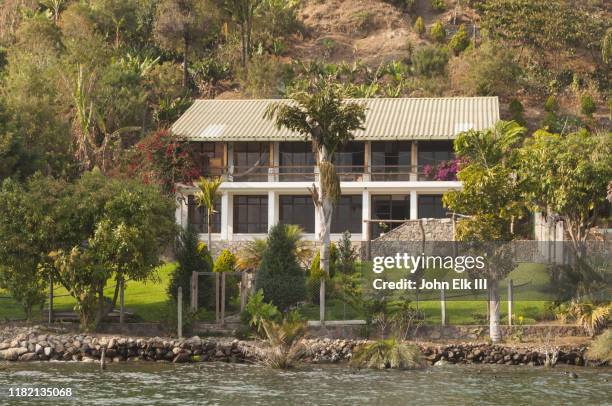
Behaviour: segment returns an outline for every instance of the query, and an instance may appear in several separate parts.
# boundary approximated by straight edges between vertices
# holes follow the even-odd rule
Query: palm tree
[[[256,238],[246,243],[237,255],[237,267],[242,271],[258,269],[262,259],[263,253],[267,246],[267,239]],[[303,231],[298,225],[287,225],[287,237],[294,243],[295,249],[295,254],[299,263],[303,267],[308,267],[312,257],[312,250],[310,245],[307,241],[303,240]]]
[[[195,200],[199,207],[205,207],[207,212],[207,216],[208,250],[211,251],[212,235],[212,219],[213,215],[216,211],[214,205],[218,195],[218,190],[223,182],[222,177],[209,178],[201,177],[194,183],[199,190],[194,195]]]
[[[481,242],[497,242],[488,260],[489,265],[487,271],[489,291],[490,337],[495,343],[502,338],[499,325],[500,315],[500,301],[497,283],[514,268],[514,261],[509,252],[507,244],[499,244],[514,239],[512,224],[513,220],[522,215],[523,209],[520,186],[516,180],[516,175],[518,164],[518,146],[522,143],[525,129],[515,122],[499,121],[494,128],[482,131],[471,130],[458,136],[454,144],[458,157],[464,162],[457,176],[463,183],[462,190],[449,192],[444,195],[444,203],[451,211],[464,215],[457,225],[455,238],[460,241]]]
[[[353,138],[353,131],[364,128],[363,123],[365,119],[365,107],[360,103],[344,101],[337,87],[326,81],[320,81],[313,84],[308,91],[299,91],[292,94],[293,103],[277,103],[270,105],[265,115],[269,119],[274,120],[278,129],[285,127],[310,139],[313,149],[317,153],[318,181],[309,190],[312,196],[320,226],[319,234],[320,248],[320,264],[325,273],[329,274],[330,230],[333,207],[341,195],[340,184],[333,161],[334,155],[338,147]],[[320,292],[320,320],[324,324],[325,316],[325,278],[322,276]]]

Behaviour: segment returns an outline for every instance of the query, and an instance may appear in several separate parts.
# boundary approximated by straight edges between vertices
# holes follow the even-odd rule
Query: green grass
[[[167,311],[167,287],[169,283],[171,273],[176,267],[176,263],[166,263],[155,270],[153,278],[145,282],[128,281],[126,285],[125,296],[125,305],[127,310],[134,313],[138,320],[147,321],[157,321],[162,320]],[[0,320],[11,319],[22,319],[26,316],[20,306],[11,299],[0,299]],[[72,311],[76,302],[68,293],[65,288],[56,286],[54,290],[54,310],[59,311]],[[110,279],[104,291],[105,296],[112,298],[114,293],[115,281]],[[0,290],[0,297],[8,296],[7,292]],[[35,317],[43,319],[43,315],[36,315]]]
[[[167,288],[171,273],[177,264],[167,263],[157,269],[154,278],[146,282],[129,281],[126,286],[125,303],[127,310],[134,313],[137,320],[148,321],[161,321],[168,312],[167,299]],[[546,316],[548,300],[520,300],[521,297],[529,297],[546,291],[549,281],[547,271],[542,265],[522,264],[508,278],[513,280],[515,286],[522,286],[515,289],[514,313],[516,317],[523,316],[525,325],[543,320]],[[484,324],[486,315],[486,300],[448,300],[446,307],[448,324]],[[362,315],[338,299],[332,298],[327,301],[326,318],[330,320],[340,320],[363,319]],[[426,316],[425,322],[431,324],[439,324],[441,319],[439,296],[428,300],[421,300],[418,307]],[[13,300],[0,299],[0,320],[9,319],[24,319],[24,313]],[[74,299],[68,295],[64,288],[56,286],[55,293],[56,297],[54,307],[58,311],[71,311],[75,303]],[[500,307],[502,322],[507,320],[507,283],[503,280],[500,284],[500,295],[502,300]],[[319,320],[319,305],[306,304],[300,309],[301,313],[310,320]],[[199,319],[212,321],[215,313],[201,309]],[[110,280],[105,290],[105,296],[113,298],[115,282]],[[8,295],[0,290],[0,297]],[[44,319],[44,315],[39,315],[39,319]],[[412,305],[416,307],[414,299]]]

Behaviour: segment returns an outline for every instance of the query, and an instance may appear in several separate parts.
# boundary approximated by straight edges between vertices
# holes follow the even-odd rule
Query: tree
[[[420,15],[416,20],[414,26],[414,31],[420,36],[422,36],[425,32],[426,30],[424,22],[422,17]]]
[[[430,31],[430,35],[432,39],[436,42],[443,43],[446,39],[446,31],[441,21],[436,21],[431,27]]]
[[[513,269],[513,263],[502,243],[514,239],[511,223],[522,214],[521,193],[520,186],[516,179],[516,169],[518,162],[518,147],[522,142],[525,129],[516,123],[499,121],[492,129],[481,131],[470,130],[458,136],[454,144],[457,157],[466,162],[461,168],[457,175],[463,186],[463,190],[447,192],[443,198],[444,204],[451,210],[464,216],[457,224],[456,237],[459,241],[471,241],[479,243],[490,242],[501,242],[493,247],[493,255],[489,256],[488,281],[490,296],[489,306],[490,310],[490,337],[496,343],[501,337],[499,326],[499,301],[498,282]]]
[[[449,48],[453,51],[454,55],[458,55],[467,48],[470,44],[470,40],[468,35],[463,24],[461,24],[457,32],[453,36],[449,42]]]
[[[181,51],[183,56],[183,87],[187,89],[188,83],[188,56],[192,47],[199,43],[204,43],[207,39],[207,34],[212,31],[211,28],[213,21],[214,10],[209,2],[197,0],[162,0],[158,6],[155,27],[155,36],[159,44],[165,49],[172,51]]]
[[[199,242],[197,231],[191,227],[186,228],[188,229],[181,230],[174,249],[177,265],[171,275],[167,291],[168,295],[176,301],[178,289],[180,286],[184,292],[190,292],[192,272],[211,272],[213,268],[213,262],[209,252],[205,244]],[[205,278],[198,278],[198,303],[208,305],[214,303],[213,296],[214,291],[212,284],[206,282]],[[190,295],[184,294],[183,298],[186,304]]]
[[[527,140],[521,150],[521,160],[520,175],[525,183],[525,198],[533,209],[558,217],[563,223],[578,256],[582,255],[582,243],[586,241],[591,230],[606,212],[608,183],[612,177],[612,138],[610,133],[592,134],[584,130],[566,135],[554,134],[541,130]]]
[[[305,281],[305,274],[298,264],[295,254],[295,243],[287,234],[287,225],[277,224],[269,232],[266,249],[263,254],[260,266],[255,275],[255,291],[263,290],[264,298],[283,311],[303,300],[306,294]]]
[[[174,199],[163,196],[157,187],[143,184],[137,181],[107,178],[98,171],[87,172],[73,184],[66,187],[64,196],[59,200],[51,212],[53,221],[57,226],[58,239],[50,254],[53,264],[53,275],[77,301],[76,309],[81,317],[81,328],[94,329],[106,312],[107,306],[103,291],[107,281],[112,278],[120,283],[128,279],[141,281],[148,279],[159,262],[159,257],[173,237],[176,230],[173,213],[174,209]]]
[[[451,81],[458,88],[468,95],[513,95],[517,84],[517,79],[521,71],[514,58],[514,53],[508,48],[496,43],[488,42],[479,47],[469,49],[451,61],[450,72]]]
[[[57,234],[55,224],[51,215],[52,209],[64,192],[65,183],[38,175],[19,185],[15,180],[7,179],[0,185],[0,246],[0,286],[6,289],[9,293],[22,307],[27,319],[30,319],[35,308],[43,305],[45,297],[45,288],[50,274],[46,271],[48,262],[47,254],[54,245]]]
[[[273,120],[278,128],[285,127],[311,139],[313,150],[317,152],[318,186],[314,184],[310,190],[315,207],[315,213],[319,220],[320,228],[319,232],[321,269],[329,276],[330,230],[334,204],[341,195],[340,184],[333,161],[337,148],[351,139],[355,130],[362,129],[365,118],[365,107],[357,102],[345,102],[338,90],[326,81],[321,81],[314,84],[310,92],[302,91],[290,95],[294,102],[290,104],[280,103],[271,104],[266,113],[266,117]],[[320,320],[324,323],[325,299],[325,279],[321,278]]]
[[[98,14],[98,18],[106,35],[114,37],[114,47],[119,48],[121,44],[121,31],[124,29],[134,29],[136,26],[136,13],[138,6],[135,0],[98,0],[91,5]]]
[[[221,0],[225,9],[232,17],[236,22],[240,28],[241,48],[241,61],[242,67],[246,69],[248,64],[252,48],[251,38],[253,29],[253,21],[256,12],[262,3],[263,0]]]
[[[212,224],[213,214],[216,213],[215,206],[216,201],[219,195],[218,190],[224,180],[221,177],[209,179],[202,177],[196,183],[196,185],[199,190],[195,193],[194,197],[199,207],[205,207],[207,212],[207,222],[208,244],[209,249],[212,245]]]

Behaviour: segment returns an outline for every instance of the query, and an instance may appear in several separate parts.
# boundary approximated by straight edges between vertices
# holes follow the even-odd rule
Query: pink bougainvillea
[[[446,181],[452,181],[457,179],[456,175],[460,168],[460,162],[456,159],[447,161],[443,161],[436,165],[431,165],[427,164],[423,166],[422,171],[423,175],[427,180]]]

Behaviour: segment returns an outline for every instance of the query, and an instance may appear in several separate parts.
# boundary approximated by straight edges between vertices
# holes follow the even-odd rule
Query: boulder
[[[26,348],[19,347],[15,347],[13,348],[9,348],[0,352],[0,360],[4,360],[13,361],[17,360],[20,356],[28,352]]]

